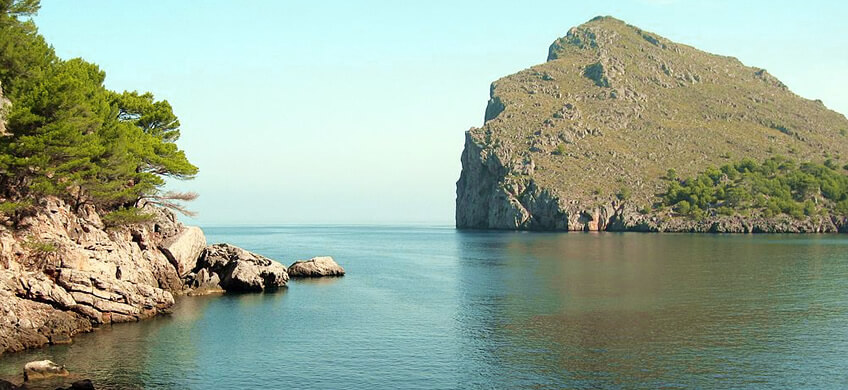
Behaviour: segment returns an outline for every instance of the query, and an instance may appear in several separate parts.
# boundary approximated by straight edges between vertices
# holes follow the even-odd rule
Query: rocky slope
[[[457,184],[456,219],[457,228],[553,230],[731,231],[735,232],[768,231],[810,232],[846,230],[846,218],[827,215],[798,220],[783,216],[764,218],[754,215],[718,216],[695,220],[675,216],[667,210],[653,209],[658,194],[664,191],[663,174],[672,167],[683,177],[745,157],[761,160],[776,155],[790,156],[799,161],[819,161],[848,155],[848,119],[826,108],[821,101],[802,99],[763,69],[747,67],[735,58],[710,54],[666,39],[610,17],[599,17],[573,29],[550,46],[547,62],[493,82],[483,126],[466,132],[461,176]]]

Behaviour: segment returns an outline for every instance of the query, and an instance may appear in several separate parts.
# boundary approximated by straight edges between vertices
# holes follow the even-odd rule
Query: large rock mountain
[[[735,58],[707,53],[650,33],[610,17],[599,17],[572,29],[550,46],[547,62],[493,82],[483,126],[468,131],[462,156],[462,174],[457,184],[456,225],[460,228],[543,230],[708,230],[716,221],[679,221],[649,210],[664,188],[663,175],[672,167],[682,176],[694,175],[709,166],[718,166],[743,157],[759,160],[778,155],[791,156],[800,161],[821,161],[830,156],[848,156],[848,119],[824,106],[821,101],[801,98],[763,69],[745,66]],[[753,231],[830,231],[840,229],[845,223],[828,219],[788,222],[776,217]],[[750,221],[731,221],[727,231],[751,231]],[[624,188],[629,193],[626,202],[615,195]]]

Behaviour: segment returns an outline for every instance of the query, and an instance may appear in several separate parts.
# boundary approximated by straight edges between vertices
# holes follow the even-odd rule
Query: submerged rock
[[[337,276],[342,276],[345,274],[345,270],[334,261],[332,257],[326,256],[314,257],[308,260],[301,260],[297,261],[290,266],[288,270],[289,276],[294,277],[314,277]]]
[[[65,368],[49,360],[44,360],[40,361],[35,361],[27,363],[24,367],[23,374],[25,381],[44,379],[60,376],[68,376],[69,372]]]
[[[206,248],[198,262],[196,271],[198,276],[196,280],[198,285],[207,285],[217,277],[219,286],[224,290],[232,292],[255,292],[283,287],[285,287],[289,277],[286,267],[275,261],[268,258],[228,244],[216,244]]]
[[[94,390],[95,388],[91,380],[85,379],[84,380],[74,381],[69,387],[57,389],[58,390]]]

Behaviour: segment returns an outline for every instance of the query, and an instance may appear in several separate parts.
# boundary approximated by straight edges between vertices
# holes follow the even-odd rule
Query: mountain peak
[[[645,45],[652,45],[664,49],[669,48],[671,41],[641,29],[611,16],[598,16],[581,25],[571,28],[564,37],[559,38],[550,45],[547,61],[551,61],[564,57],[577,50],[597,50],[607,48],[612,45],[619,45],[624,41],[630,41],[638,46]]]

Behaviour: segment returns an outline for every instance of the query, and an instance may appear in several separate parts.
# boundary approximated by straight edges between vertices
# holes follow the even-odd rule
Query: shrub
[[[35,253],[36,257],[44,256],[57,251],[56,245],[50,242],[38,240],[33,237],[29,237],[22,243],[23,247]]]
[[[566,152],[566,146],[563,144],[559,144],[552,152],[552,154],[557,155],[564,155]]]
[[[679,213],[684,215],[688,215],[691,209],[689,202],[685,200],[676,203],[674,210]]]
[[[107,214],[102,218],[104,223],[109,227],[113,227],[140,224],[148,222],[152,220],[153,214],[145,213],[140,209],[136,208],[123,208],[111,212]]]

